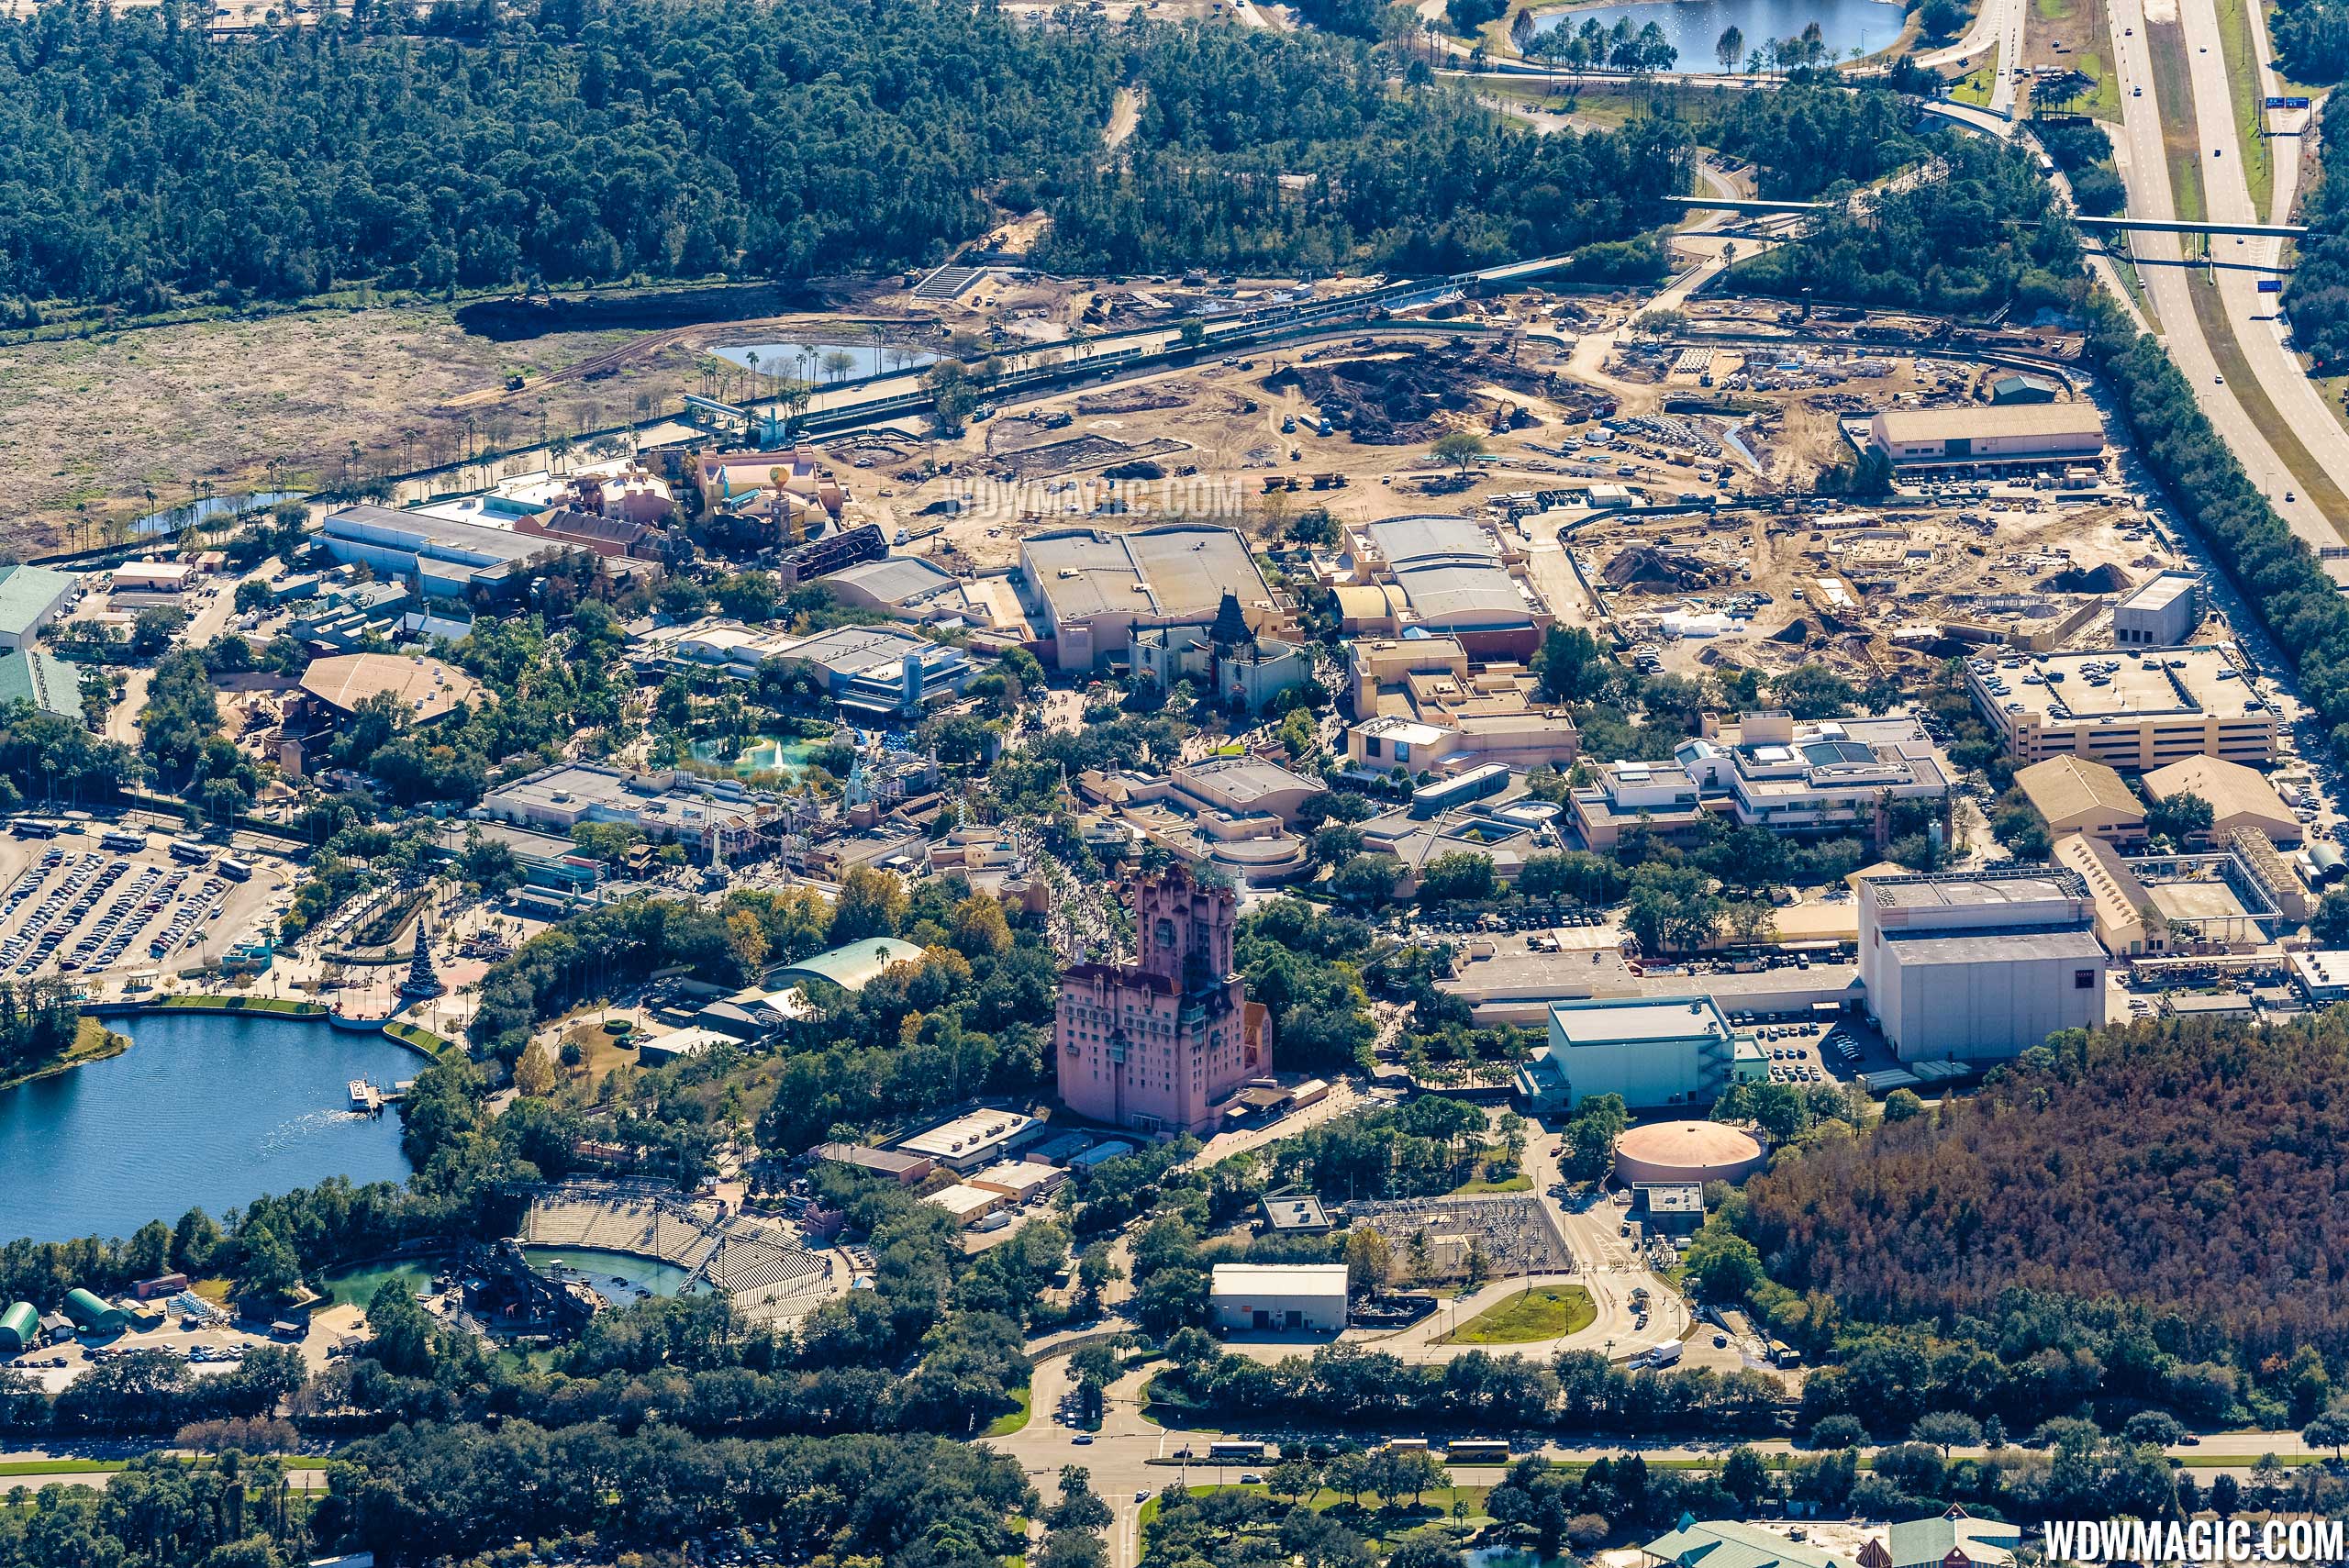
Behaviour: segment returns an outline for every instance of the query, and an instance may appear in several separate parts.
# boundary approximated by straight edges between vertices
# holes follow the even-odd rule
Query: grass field
[[[1472,1344],[1517,1344],[1553,1340],[1577,1331],[1596,1320],[1597,1306],[1586,1290],[1575,1284],[1526,1290],[1494,1305],[1446,1336],[1448,1342]]]
[[[1952,84],[1949,95],[1953,100],[1977,107],[1987,107],[1990,102],[1995,81],[1996,66],[1992,63],[1978,67]]]
[[[2033,26],[2026,34],[2025,62],[2034,67],[2050,66],[2080,73],[2091,85],[2061,106],[2114,124],[2121,121],[2121,86],[2104,51],[2109,45],[2110,32],[2104,0],[2033,0]],[[2043,102],[2033,88],[2034,106]]]
[[[1520,1172],[1515,1176],[1498,1182],[1480,1179],[1464,1183],[1453,1189],[1450,1195],[1522,1192],[1531,1190],[1531,1178]]]
[[[386,1025],[384,1031],[387,1036],[425,1054],[436,1058],[454,1046],[454,1041],[415,1025],[401,1021]]]
[[[1029,1423],[1032,1411],[1032,1385],[1023,1385],[1016,1390],[1017,1407],[996,1418],[987,1428],[985,1435],[991,1437],[1006,1437],[1023,1429]]]
[[[155,1006],[162,1009],[219,1010],[268,1013],[298,1018],[323,1018],[329,1009],[320,1004],[286,998],[208,995],[169,995],[159,1000]]]
[[[2164,142],[2170,172],[2175,217],[2186,221],[2203,221],[2207,211],[2200,162],[2201,149],[2189,107],[2193,99],[2186,41],[2181,27],[2174,23],[2149,23],[2146,29],[2158,97],[2163,108]]]

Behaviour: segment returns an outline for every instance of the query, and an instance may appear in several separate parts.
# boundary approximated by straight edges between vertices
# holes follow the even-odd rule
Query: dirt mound
[[[1197,383],[1180,380],[1153,385],[1140,385],[1080,395],[1076,400],[1076,412],[1082,416],[1142,412],[1188,406],[1201,391]]]
[[[2050,590],[2066,593],[2104,595],[2126,592],[2132,584],[2129,573],[2118,565],[2107,562],[2089,569],[2069,568],[2050,578],[2046,585]]]
[[[1420,350],[1394,358],[1365,359],[1301,365],[1285,373],[1338,428],[1347,430],[1359,444],[1408,445],[1431,441],[1442,429],[1435,417],[1440,412],[1467,409],[1477,400],[1468,389],[1480,383],[1497,382],[1528,393],[1539,387],[1538,377],[1474,357],[1464,350]]]

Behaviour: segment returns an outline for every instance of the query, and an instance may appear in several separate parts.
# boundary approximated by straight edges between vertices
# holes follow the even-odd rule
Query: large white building
[[[1347,1327],[1348,1272],[1345,1264],[1279,1264],[1217,1263],[1212,1270],[1210,1291],[1211,1321],[1219,1330],[1249,1332],[1311,1331],[1335,1333]]]
[[[1859,962],[1866,1006],[1900,1061],[2008,1059],[2042,1043],[2055,1030],[2103,1024],[2107,954],[2094,934],[2095,900],[2081,875],[2069,869],[2035,865],[1999,870],[1866,878],[1859,885]]]
[[[425,511],[402,511],[369,503],[330,510],[320,526],[320,542],[336,562],[365,564],[378,575],[416,584],[424,596],[462,598],[476,588],[491,594],[504,593],[515,581],[515,570],[540,557],[558,556],[576,548],[556,539],[516,533],[511,527],[460,520]]]
[[[2115,605],[2112,614],[2113,637],[2116,643],[2130,647],[2171,646],[2186,643],[2200,621],[2203,585],[2198,573],[2168,569],[2145,581]]]
[[[733,619],[712,617],[681,627],[660,628],[637,641],[630,657],[640,665],[697,673],[705,670],[746,683],[758,679],[762,666],[772,662],[804,670],[821,682],[826,696],[844,706],[910,716],[960,693],[978,671],[963,649],[931,640],[898,626],[844,626],[800,637],[774,626],[752,627]]]
[[[1366,634],[1399,635],[1408,629],[1457,639],[1478,660],[1530,660],[1554,617],[1532,588],[1523,549],[1484,525],[1450,515],[1393,517],[1365,525],[1353,534],[1354,584],[1337,588],[1343,628]]]
[[[1563,1001],[1549,1006],[1549,1044],[1536,1051],[1518,1071],[1515,1089],[1530,1107],[1538,1112],[1573,1109],[1597,1095],[1616,1094],[1632,1109],[1707,1104],[1718,1097],[1731,1080],[1737,1045],[1732,1027],[1710,996]]]

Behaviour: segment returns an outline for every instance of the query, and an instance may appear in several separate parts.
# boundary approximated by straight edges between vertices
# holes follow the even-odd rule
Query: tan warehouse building
[[[2066,754],[2018,770],[2013,780],[2046,824],[2053,838],[2076,833],[2123,847],[2141,846],[2147,837],[2144,806],[2114,770],[2101,762]]]
[[[2275,708],[2259,697],[2224,651],[2214,646],[2150,651],[2085,651],[1969,662],[1967,681],[1976,706],[2001,734],[2019,765],[2068,754],[2098,761],[2122,772],[2150,771],[2201,754],[2252,766],[2271,763],[2277,754],[2278,721]]]
[[[1941,408],[1884,411],[1874,416],[1870,427],[1870,441],[1898,466],[1945,463],[2047,464],[2092,462],[2101,457],[2107,444],[2101,421],[2094,406],[2081,402],[1995,406],[1965,406]]]

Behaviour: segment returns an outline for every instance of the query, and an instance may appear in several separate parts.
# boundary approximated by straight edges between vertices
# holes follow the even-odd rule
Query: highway
[[[2248,188],[2245,152],[2233,110],[2214,0],[2180,0],[2180,24],[2188,41],[2198,146],[2221,152],[2202,163],[2209,217],[2221,220],[2280,218],[2288,214],[2298,175],[2299,143],[2296,138],[2269,143],[2277,157],[2276,206],[2268,215],[2256,212]],[[2272,317],[2279,298],[2256,293],[2258,272],[2223,267],[2216,272],[2220,297],[2243,352],[2280,417],[2336,486],[2349,495],[2349,434],[2287,347]],[[2279,261],[2280,240],[2256,238],[2213,245],[2219,259],[2272,267]],[[2287,475],[2265,486],[2277,493],[2292,484]]]
[[[2196,315],[2191,289],[2202,285],[2184,261],[2182,237],[2156,231],[2141,234],[2133,242],[2138,279],[2152,305],[2170,356],[2188,381],[2207,416],[2249,473],[2272,491],[2271,499],[2294,533],[2314,546],[2340,544],[2341,537],[2305,494],[2283,500],[2289,484],[2285,464],[2230,387],[2221,384],[2219,362]],[[2112,0],[2107,8],[2125,124],[2114,141],[2115,161],[2126,183],[2130,216],[2160,218],[2177,217],[2164,139],[2161,102],[2151,60],[2144,0]],[[2221,178],[2205,177],[2214,212],[2249,220],[2253,216],[2238,158],[2212,158],[2204,168],[2210,177],[2223,164],[2237,198],[2225,204]],[[2287,372],[2270,359],[2260,374],[2272,397],[2290,381],[2313,393],[2295,364]],[[2218,117],[2226,139],[2205,144],[2227,147],[2233,138],[2227,116],[2223,60],[2215,52],[2205,58],[2217,63]],[[2202,37],[2216,38],[2211,0],[2190,0],[2213,17]],[[2319,406],[2315,417],[2331,426],[2332,414]],[[2303,439],[2321,441],[2303,425]],[[2196,96],[2204,94],[2198,70]]]

